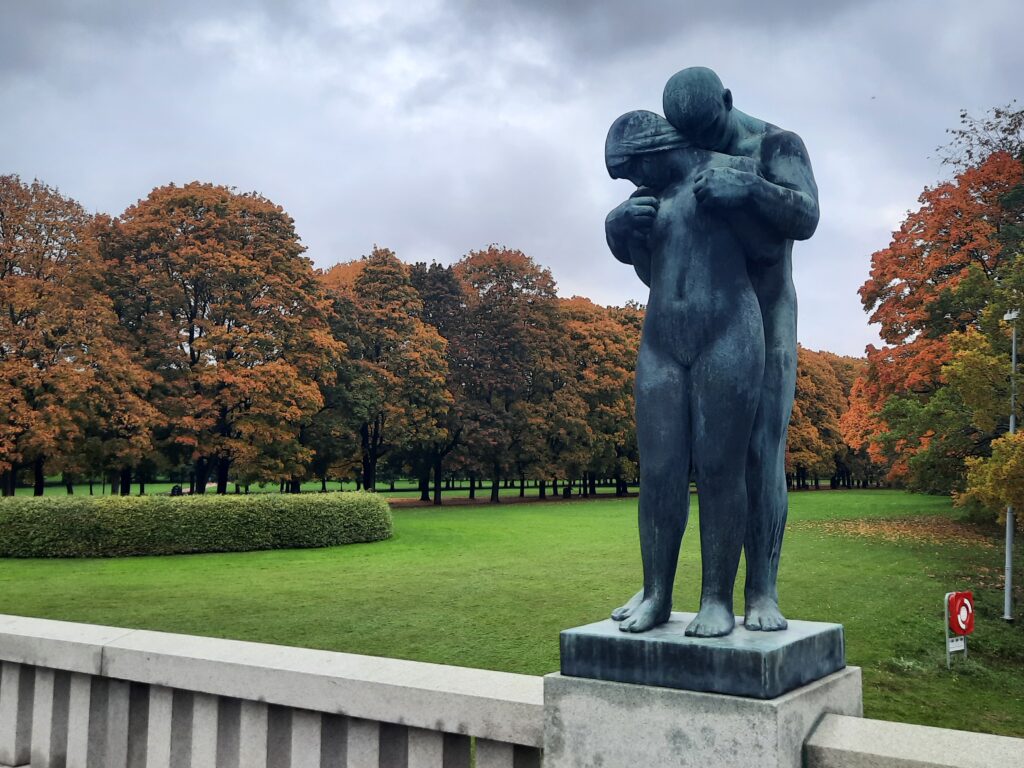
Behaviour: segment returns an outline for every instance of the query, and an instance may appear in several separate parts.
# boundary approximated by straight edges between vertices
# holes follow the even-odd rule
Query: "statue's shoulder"
[[[762,135],[762,157],[768,158],[779,155],[807,157],[807,151],[803,141],[797,133],[783,129],[769,123],[765,123],[765,129]]]

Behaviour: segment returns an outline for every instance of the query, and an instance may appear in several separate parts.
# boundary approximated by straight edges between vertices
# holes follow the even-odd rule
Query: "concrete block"
[[[195,694],[193,698],[193,704],[191,768],[216,768],[217,759],[218,711],[218,701],[217,697],[205,694]]]
[[[748,631],[743,627],[743,617],[737,617],[737,628],[727,636],[712,638],[687,637],[684,631],[696,614],[675,612],[667,623],[643,633],[620,632],[619,623],[610,619],[560,632],[561,670],[562,675],[769,699],[845,668],[844,634],[841,624],[790,620],[787,630],[772,632]]]
[[[380,727],[378,722],[354,718],[348,721],[346,750],[347,760],[347,768],[377,768],[380,764]]]
[[[149,693],[146,762],[146,768],[171,768],[172,718],[174,693],[172,689],[160,686],[151,686]]]
[[[1024,766],[1024,740],[999,736],[830,714],[825,716],[807,740],[805,751],[807,768],[986,768]]]
[[[488,739],[539,747],[543,739],[543,683],[539,677],[315,650],[137,630],[108,644],[104,651],[104,674],[110,677],[283,706],[454,733],[464,733]]]
[[[291,757],[290,768],[320,768],[321,760],[321,713],[304,710],[293,710],[292,715],[291,740]]]
[[[4,660],[0,666],[0,764],[11,766],[19,766],[27,764],[30,758],[30,745],[34,690],[35,671],[32,667]]]
[[[88,762],[90,750],[90,731],[92,724],[92,690],[93,676],[73,672],[70,676],[70,687],[68,711],[67,742],[67,755],[66,768],[90,768]]]
[[[861,669],[849,667],[774,699],[758,699],[553,675],[544,678],[545,710],[544,768],[582,768],[586,766],[619,766],[648,765],[663,768],[728,768],[749,763],[764,768],[801,768],[803,742],[823,714],[831,712],[859,716],[862,712]]]
[[[444,741],[443,734],[439,732],[415,728],[409,728],[407,746],[408,744],[407,768],[443,768],[444,754]]]
[[[68,673],[55,671],[51,669],[36,668],[31,743],[31,764],[37,768],[65,768],[67,753],[68,713],[70,686],[70,677]]]
[[[514,768],[514,748],[511,744],[480,739],[476,740],[476,768]]]
[[[103,647],[113,640],[131,634],[132,630],[126,629],[5,615],[0,615],[0,647],[3,660],[53,669],[97,675],[101,674]]]
[[[264,703],[252,701],[242,701],[241,705],[239,723],[239,766],[247,768],[267,768],[267,748],[268,706]]]
[[[102,766],[106,768],[127,768],[128,762],[129,731],[131,703],[131,687],[129,683],[119,680],[110,680],[107,685],[104,729],[105,733]]]

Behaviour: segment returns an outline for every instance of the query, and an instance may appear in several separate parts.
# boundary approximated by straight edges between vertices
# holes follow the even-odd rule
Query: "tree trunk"
[[[327,483],[326,474],[321,477],[321,492],[326,494],[327,490]]]
[[[476,484],[476,474],[471,472],[469,478],[469,500],[475,500]]]
[[[62,478],[66,489],[67,495],[74,495],[74,485],[73,478],[66,472],[64,472]]]
[[[592,472],[589,474],[590,490],[590,496],[597,496],[597,482],[596,473]]]
[[[145,495],[145,475],[140,473],[139,480],[139,495]]]
[[[538,487],[539,491],[538,496],[541,500],[546,498],[546,480],[538,480]]]
[[[201,457],[196,461],[194,470],[195,484],[195,494],[205,494],[210,471],[209,462],[206,457]]]
[[[89,496],[94,496],[94,480],[91,474],[88,481],[89,491]]]
[[[524,499],[525,495],[525,477],[522,475],[520,475],[519,482],[519,497]]]
[[[132,472],[131,467],[126,466],[121,468],[119,479],[119,492],[121,496],[130,496],[131,492]]]
[[[426,502],[430,501],[430,469],[428,465],[424,464],[424,466],[420,469],[418,479],[418,485],[420,496],[419,500],[422,502]]]
[[[288,492],[291,494],[301,494],[301,484],[302,482],[300,478],[291,478],[288,484]]]
[[[196,492],[196,479],[195,470],[191,470],[189,476],[189,494],[191,495]]]
[[[551,483],[552,493],[556,498],[559,494],[559,484],[557,478],[553,478]]]
[[[33,463],[33,473],[34,477],[33,496],[43,496],[45,487],[44,461],[44,457],[37,457]]]
[[[14,495],[14,480],[17,470],[16,466],[12,466],[12,468],[1,473],[0,474],[0,494],[5,497]]]
[[[434,480],[433,489],[433,506],[442,506],[443,461],[442,456],[437,452],[434,457],[433,468],[433,476]]]
[[[368,491],[375,491],[376,475],[376,457],[369,453],[364,453],[362,461],[362,466],[363,470],[362,481],[364,489]]]
[[[499,468],[495,465],[493,472],[490,499],[491,503],[500,503],[499,493],[500,485]]]
[[[562,495],[563,499],[571,498],[573,484],[571,480],[566,480],[563,484]]]
[[[620,471],[617,471],[614,477],[615,486],[616,492],[616,497],[622,497],[626,495],[626,488]]]
[[[218,495],[225,495],[227,492],[228,479],[231,460],[226,457],[222,456],[217,458],[216,475],[216,481],[217,487],[216,491]]]

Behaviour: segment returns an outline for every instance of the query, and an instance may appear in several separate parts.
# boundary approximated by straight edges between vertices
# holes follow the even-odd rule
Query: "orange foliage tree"
[[[162,440],[168,454],[180,449],[194,465],[195,489],[202,494],[212,473],[219,493],[225,493],[230,474],[238,481],[274,479],[301,473],[311,454],[299,441],[299,430],[322,405],[318,381],[331,379],[335,359],[344,351],[344,344],[332,336],[329,326],[330,305],[295,232],[292,219],[278,206],[255,193],[239,194],[226,187],[195,182],[179,187],[172,184],[158,189],[122,214],[104,252],[107,272],[120,277],[111,289],[123,326],[131,332],[138,355],[158,380],[153,398],[168,421]]]
[[[965,457],[987,453],[993,435],[972,422],[972,414],[961,390],[947,386],[946,373],[956,354],[950,341],[972,329],[981,330],[1005,345],[1004,331],[998,327],[1003,310],[1018,304],[1022,281],[1019,232],[1024,219],[1024,163],[1011,152],[999,150],[969,156],[973,163],[962,168],[951,180],[923,191],[920,209],[909,214],[887,248],[873,254],[871,275],[859,292],[872,321],[879,323],[885,347],[868,347],[868,366],[855,390],[853,412],[845,421],[844,431],[889,471],[889,478],[922,490],[943,491],[963,486]],[[960,380],[971,379],[961,363]]]
[[[337,294],[348,299],[352,314],[352,336],[348,339],[349,353],[341,363],[344,370],[338,374],[346,386],[334,393],[340,413],[345,415],[358,443],[362,485],[369,490],[375,490],[379,460],[388,454],[445,440],[447,436],[445,421],[451,398],[446,387],[447,366],[445,356],[446,342],[433,327],[422,320],[423,304],[410,278],[409,268],[388,249],[375,247],[371,254],[356,263],[337,266],[325,274],[324,281]]]
[[[565,368],[568,352],[558,325],[556,286],[549,270],[542,268],[522,252],[491,245],[488,249],[469,253],[454,266],[465,286],[467,301],[465,317],[466,334],[464,364],[472,367],[472,378],[467,377],[465,440],[472,463],[492,480],[491,501],[498,502],[499,480],[507,473],[521,472],[544,458],[544,437],[550,415],[544,410],[553,393],[566,385]]]
[[[124,350],[111,341],[116,321],[109,298],[104,294],[91,226],[91,219],[77,203],[38,181],[27,185],[14,175],[0,177],[0,399],[7,407],[0,423],[0,468],[5,496],[12,493],[18,466],[32,466],[35,495],[42,495],[46,471],[64,470],[69,476],[80,467],[81,449],[86,438],[102,424],[116,425],[130,440],[118,450],[135,455],[149,447],[149,429],[156,412],[142,399],[146,391],[145,378]]]
[[[636,307],[606,308],[580,297],[560,301],[561,324],[568,337],[573,358],[570,366],[576,380],[570,391],[579,404],[566,403],[561,409],[563,418],[552,418],[548,421],[558,428],[551,433],[563,453],[583,449],[587,454],[578,462],[587,472],[591,492],[596,476],[614,477],[618,495],[625,493],[625,478],[636,474],[636,444],[633,389],[636,358],[639,345],[639,326],[642,321],[628,315],[643,312]],[[573,417],[583,422],[574,429]],[[566,474],[571,477],[571,465]]]

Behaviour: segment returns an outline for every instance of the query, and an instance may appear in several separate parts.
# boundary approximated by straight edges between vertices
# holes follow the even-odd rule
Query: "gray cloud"
[[[607,177],[602,161],[605,130],[615,116],[635,107],[660,110],[661,87],[682,66],[705,64],[719,70],[743,110],[801,133],[810,150],[821,190],[823,219],[815,239],[797,245],[795,273],[801,300],[800,338],[808,346],[858,354],[875,337],[855,293],[867,275],[870,254],[883,246],[923,187],[946,173],[933,156],[963,107],[978,112],[1017,96],[1024,57],[1016,37],[1024,11],[1012,0],[818,3],[808,0],[774,3],[640,3],[345,0],[333,2],[175,2],[6,0],[0,34],[0,103],[17,106],[0,112],[0,171],[42,178],[96,210],[117,213],[159,184],[197,179],[258,190],[290,210],[315,262],[323,267],[367,253],[374,243],[393,247],[404,259],[452,261],[493,241],[520,248],[552,269],[565,295],[582,294],[608,304],[644,298],[641,284],[606,252],[603,215],[631,190]]]

